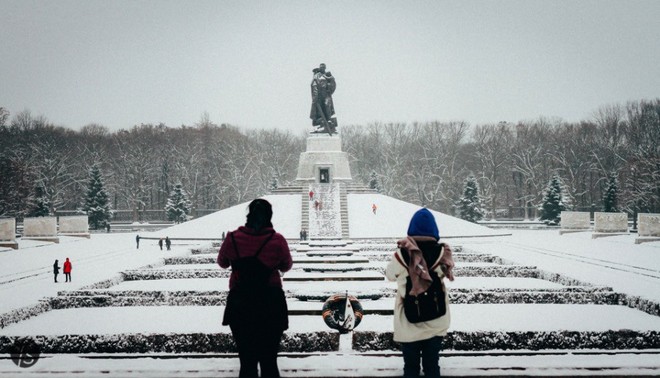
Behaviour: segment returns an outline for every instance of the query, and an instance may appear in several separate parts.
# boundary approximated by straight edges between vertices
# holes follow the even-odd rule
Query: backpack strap
[[[272,232],[261,245],[253,257],[257,257],[265,246],[273,237],[275,233],[276,232]],[[238,250],[237,245],[235,241],[234,234],[232,231],[229,235],[231,237],[233,246],[235,251],[238,258],[240,258],[240,254]]]
[[[395,253],[395,257],[400,264],[405,268],[408,269],[410,258],[409,251],[403,248],[400,248],[401,257],[399,253]],[[444,243],[439,244],[441,249],[438,257],[432,265],[427,262],[427,266],[430,266],[428,271],[434,271],[439,265],[442,257],[444,253]]]

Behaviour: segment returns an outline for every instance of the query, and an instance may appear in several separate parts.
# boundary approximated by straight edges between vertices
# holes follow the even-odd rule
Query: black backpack
[[[246,257],[241,257],[236,244],[233,233],[229,233],[238,259],[231,261],[232,270],[239,272],[239,277],[236,285],[239,290],[249,290],[262,289],[266,287],[271,276],[274,270],[262,263],[258,258],[258,256],[267,243],[271,240],[275,233],[271,233],[257,251],[254,256]]]
[[[441,280],[439,276],[435,271],[431,271],[431,264],[426,260],[429,270],[429,274],[432,279],[432,283],[426,291],[417,296],[409,294],[412,288],[412,281],[410,275],[406,279],[406,293],[403,301],[404,313],[410,323],[418,323],[423,322],[441,317],[446,314],[446,307],[445,294]],[[410,265],[410,257],[407,250],[401,248],[401,251],[405,261]]]

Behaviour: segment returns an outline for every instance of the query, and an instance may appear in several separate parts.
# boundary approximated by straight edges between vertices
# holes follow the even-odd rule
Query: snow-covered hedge
[[[530,278],[540,278],[540,271],[532,266],[511,266],[505,265],[483,266],[466,266],[456,265],[453,270],[454,277],[507,277]],[[380,267],[376,267],[372,270],[376,270],[384,274],[385,268]]]
[[[60,296],[49,300],[53,309],[60,309],[90,307],[115,307],[138,306],[221,306],[226,304],[226,295],[177,295],[174,291],[171,295],[161,296],[157,297],[149,296],[112,296],[106,295],[84,296]]]
[[[175,265],[198,264],[216,264],[217,255],[197,255],[195,256],[169,257],[164,259],[165,265]]]
[[[42,353],[70,353],[74,354],[91,353],[235,353],[236,349],[231,333],[218,333],[212,334],[194,333],[192,334],[130,334],[96,335],[35,336],[32,338],[40,347]],[[280,344],[280,351],[285,352],[322,352],[339,350],[339,334],[335,332],[324,332],[316,332],[289,334],[285,333]],[[8,354],[17,337],[0,336],[0,354]]]
[[[475,291],[465,292],[450,291],[451,303],[458,304],[508,304],[515,303],[538,304],[593,304],[620,305],[624,304],[622,296],[613,292],[575,292],[555,291],[551,292],[537,291],[524,291],[508,292],[486,291]]]
[[[464,262],[475,263],[479,262],[484,263],[490,263],[502,265],[515,265],[515,264],[508,262],[497,256],[473,253],[453,253],[453,258],[455,262]],[[394,250],[380,253],[367,252],[358,254],[361,257],[365,257],[372,261],[388,261],[393,257]]]
[[[226,278],[230,276],[231,272],[228,270],[218,268],[217,270],[158,270],[133,270],[122,272],[123,277],[125,281],[146,280],[171,279],[203,278]]]
[[[202,247],[191,249],[191,253],[194,255],[205,254],[213,254],[217,255],[220,245],[219,242],[216,248],[214,242],[214,246],[210,247]]]
[[[24,307],[20,308],[1,314],[0,315],[0,329],[1,329],[11,324],[13,324],[41,314],[50,310],[51,310],[51,304],[47,301],[41,301],[34,305]]]
[[[660,332],[654,331],[611,330],[603,332],[589,332],[567,331],[535,332],[449,332],[443,341],[443,350],[461,350],[472,351],[495,350],[535,350],[558,349],[564,350],[581,349],[599,349],[604,350],[627,349],[655,349],[660,348]],[[392,350],[400,350],[399,345],[393,341],[391,332],[362,332],[356,331],[353,336],[353,349],[357,351]]]

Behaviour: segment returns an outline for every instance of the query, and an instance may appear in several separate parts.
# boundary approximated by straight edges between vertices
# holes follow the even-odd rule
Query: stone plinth
[[[296,179],[298,181],[309,183],[344,181],[351,181],[352,178],[349,165],[348,154],[341,150],[341,139],[339,134],[331,136],[323,135],[310,135],[307,139],[306,151],[300,154],[298,172]]]
[[[38,240],[59,243],[59,239],[57,236],[57,219],[54,217],[37,217],[33,218],[25,218],[24,221],[23,234],[22,238],[25,240]]]
[[[638,214],[638,236],[635,241],[636,244],[653,241],[660,241],[660,214]]]
[[[18,249],[18,244],[16,240],[16,226],[15,228],[16,223],[14,218],[4,218],[0,220],[0,247],[7,247],[15,249]]]
[[[90,238],[89,228],[88,223],[88,215],[81,215],[79,216],[63,216],[59,217],[59,235],[82,237]]]
[[[566,233],[587,231],[591,228],[590,219],[590,212],[583,212],[561,211],[561,220],[560,224],[561,226],[560,235]]]
[[[628,234],[628,221],[626,213],[612,213],[596,212],[594,215],[594,233],[591,238],[596,238],[606,236],[619,235]]]

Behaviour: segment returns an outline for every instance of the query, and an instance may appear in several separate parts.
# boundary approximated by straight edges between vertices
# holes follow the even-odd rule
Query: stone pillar
[[[59,234],[65,236],[71,236],[91,238],[90,237],[88,222],[88,215],[81,215],[79,216],[63,216],[59,217]]]
[[[0,247],[7,247],[15,249],[18,249],[18,244],[16,240],[16,225],[15,218],[2,218],[0,221]]]
[[[56,217],[37,217],[33,218],[25,218],[24,221],[23,233],[22,240],[38,240],[59,243],[59,239],[57,236],[57,221]]]
[[[320,183],[347,182],[352,180],[347,153],[341,150],[341,138],[339,134],[331,136],[320,134],[312,134],[307,139],[306,151],[300,154],[298,171],[296,181],[307,183]]]

